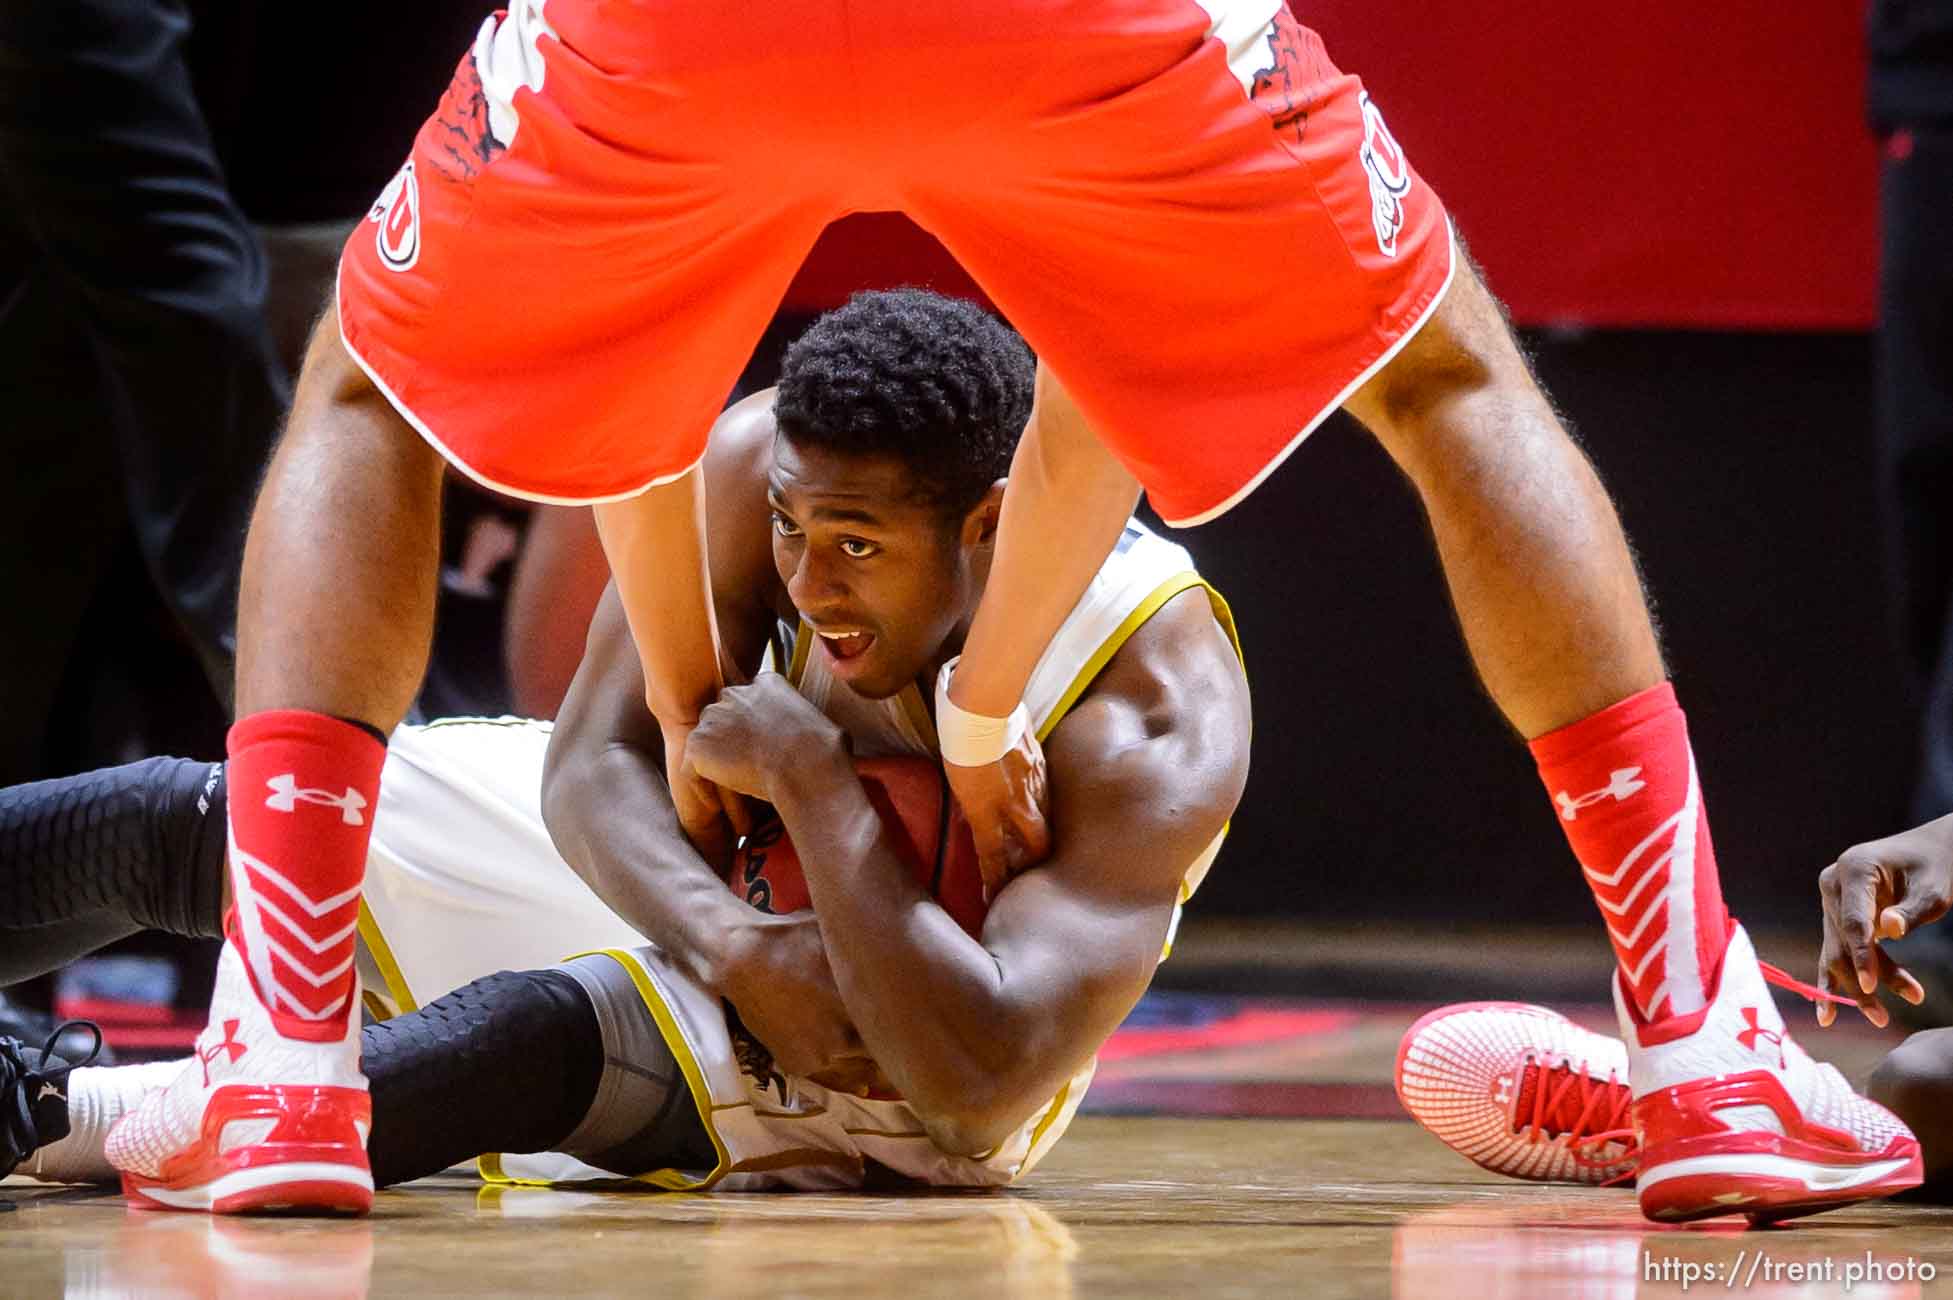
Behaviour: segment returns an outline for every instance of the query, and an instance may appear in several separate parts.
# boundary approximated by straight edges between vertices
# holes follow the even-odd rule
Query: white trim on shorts
[[[343,318],[339,313],[339,279],[343,272],[343,256],[335,273],[334,308],[341,345],[399,415],[452,466],[475,483],[505,496],[545,505],[591,506],[615,503],[637,497],[652,489],[681,479],[696,470],[704,458],[704,452],[693,462],[678,472],[655,477],[641,486],[611,494],[587,497],[560,496],[529,491],[498,482],[477,471],[448,446],[405,404],[350,342],[345,333]]]
[[[1354,379],[1311,420],[1244,485],[1219,504],[1194,516],[1178,519],[1162,517],[1164,523],[1173,528],[1191,528],[1211,521],[1226,513],[1250,495],[1293,454],[1300,444],[1357,391],[1394,359],[1430,320],[1443,302],[1454,279],[1459,259],[1454,229],[1447,213],[1446,218],[1449,263],[1445,279],[1423,313],[1367,368]]]

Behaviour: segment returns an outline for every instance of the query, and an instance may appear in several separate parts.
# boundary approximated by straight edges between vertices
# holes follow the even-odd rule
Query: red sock
[[[229,845],[235,911],[226,931],[240,948],[255,989],[279,1031],[288,1037],[324,1041],[343,1035],[352,1006],[353,966],[360,887],[386,746],[361,728],[332,717],[298,709],[259,712],[237,722],[228,733]]]
[[[1625,983],[1642,1016],[1654,1022],[1703,1010],[1715,983],[1730,929],[1685,721],[1670,684],[1663,682],[1576,723],[1533,740],[1529,745],[1568,839],[1601,908]]]

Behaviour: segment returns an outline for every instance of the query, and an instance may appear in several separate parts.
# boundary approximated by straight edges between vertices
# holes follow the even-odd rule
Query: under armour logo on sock
[[[299,801],[339,808],[345,825],[364,825],[362,811],[369,802],[357,789],[348,787],[341,796],[322,789],[299,788],[294,774],[286,773],[272,778],[266,783],[273,793],[266,801],[266,807],[276,811],[294,812]]]
[[[221,1053],[227,1055],[230,1063],[235,1064],[247,1050],[246,1046],[235,1038],[241,1021],[235,1019],[223,1021],[224,1039],[209,1049],[200,1049],[197,1053],[202,1064],[205,1087],[210,1085],[209,1064]]]
[[[1613,770],[1607,786],[1575,798],[1567,791],[1558,792],[1554,797],[1563,819],[1570,822],[1576,820],[1579,812],[1604,800],[1610,799],[1620,802],[1646,788],[1646,783],[1637,779],[1642,773],[1640,766]]]
[[[1738,1042],[1745,1048],[1752,1051],[1759,1050],[1758,1043],[1766,1039],[1775,1045],[1779,1058],[1779,1069],[1787,1068],[1783,1047],[1783,1036],[1779,1032],[1762,1027],[1758,1021],[1758,1009],[1753,1007],[1744,1007],[1741,1016],[1750,1027],[1736,1034]]]

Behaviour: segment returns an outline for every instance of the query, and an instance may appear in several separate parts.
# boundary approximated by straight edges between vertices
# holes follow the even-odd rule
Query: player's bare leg
[[[240,717],[271,708],[295,708],[344,717],[388,734],[406,714],[425,671],[432,635],[439,554],[439,505],[444,462],[375,387],[340,343],[336,309],[330,306],[315,332],[300,378],[288,427],[267,472],[247,541],[241,593],[237,698]]]
[[[1039,363],[1033,412],[1013,458],[987,587],[949,684],[938,693],[938,725],[948,777],[975,835],[985,878],[993,892],[1007,874],[1045,857],[1051,841],[1043,810],[1043,757],[1018,703],[1045,648],[1116,544],[1138,499],[1139,483],[1096,436],[1081,410],[1050,369]]]
[[[1468,264],[1463,264],[1433,321],[1347,407],[1375,434],[1417,489],[1427,512],[1452,598],[1480,679],[1515,728],[1529,738],[1571,723],[1666,678],[1665,670],[1632,557],[1613,506],[1588,460],[1565,432],[1512,340],[1503,312]]]
[[[1817,1067],[1785,1033],[1746,935],[1725,912],[1685,720],[1666,681],[1654,629],[1621,527],[1597,476],[1535,384],[1500,309],[1468,264],[1431,322],[1350,404],[1416,486],[1426,510],[1467,644],[1486,688],[1529,743],[1566,832],[1602,910],[1620,964],[1614,990],[1628,1049],[1641,1154],[1639,1196],[1645,1213],[1668,1220],[1740,1212],[1781,1218],[1907,1187],[1919,1181],[1918,1145],[1896,1120]]]
[[[139,1203],[224,1211],[275,1206],[363,1211],[372,1199],[365,1145],[371,1111],[359,1062],[359,992],[352,952],[368,836],[388,732],[404,717],[425,666],[433,621],[442,461],[361,372],[340,344],[335,313],[329,310],[312,340],[290,423],[259,496],[246,549],[239,623],[238,721],[229,737],[229,864],[233,896],[210,1021],[190,1065],[112,1131],[107,1150]]]
[[[724,683],[715,608],[710,598],[703,476],[696,465],[682,477],[622,501],[596,506],[593,514],[644,673],[647,709],[658,720],[665,742],[667,772],[681,825],[710,862],[729,861],[734,828],[727,817],[741,818],[738,803],[692,773],[682,762],[685,743],[703,710],[715,700]]]

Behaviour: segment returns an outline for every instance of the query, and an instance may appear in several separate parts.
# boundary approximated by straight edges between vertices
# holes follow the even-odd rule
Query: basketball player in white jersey
[[[373,1184],[405,1180],[488,1151],[556,1153],[483,1157],[486,1175],[540,1181],[638,1177],[666,1187],[845,1188],[884,1178],[952,1185],[1004,1184],[1030,1170],[1063,1132],[1089,1083],[1095,1053],[1147,986],[1185,898],[1205,875],[1246,778],[1248,693],[1226,608],[1179,548],[1132,526],[1041,660],[1025,700],[1044,747],[1059,839],[1046,863],[994,887],[980,936],[969,936],[913,882],[893,851],[848,757],[936,753],[930,687],[956,654],[982,594],[1007,466],[1031,398],[1032,357],[1005,328],[973,307],[913,291],[863,296],[819,322],[789,351],[781,385],[722,416],[707,462],[715,601],[722,639],[742,678],[778,663],[706,713],[689,751],[708,779],[773,804],[800,854],[815,908],[789,917],[764,914],[734,895],[680,831],[659,766],[664,747],[642,711],[638,660],[613,592],[606,595],[559,725],[462,719],[396,733],[377,809],[350,808],[330,791],[252,792],[324,815],[374,817],[360,930],[369,1006],[398,1015],[363,1032],[373,1106],[370,1177],[359,1143],[257,1086],[277,1038],[247,1018],[213,1027],[196,1046],[203,1067],[169,1075],[170,1067],[72,1071],[24,1056],[14,1086],[66,1094],[13,1142],[27,1172],[50,1178],[103,1177],[110,1157],[137,1202],[236,1211],[298,1201],[363,1209]],[[8,792],[0,812],[27,837],[54,796]],[[225,1152],[269,1142],[309,1158],[233,1168]],[[203,780],[206,796],[247,797],[193,765],[152,779]],[[181,878],[213,883],[222,873],[167,863]],[[192,816],[191,798],[146,800]],[[185,1118],[207,1114],[200,1138],[181,1131]],[[157,1158],[191,1140],[191,1158]],[[218,979],[244,978],[228,957]],[[91,901],[118,892],[95,880]]]

